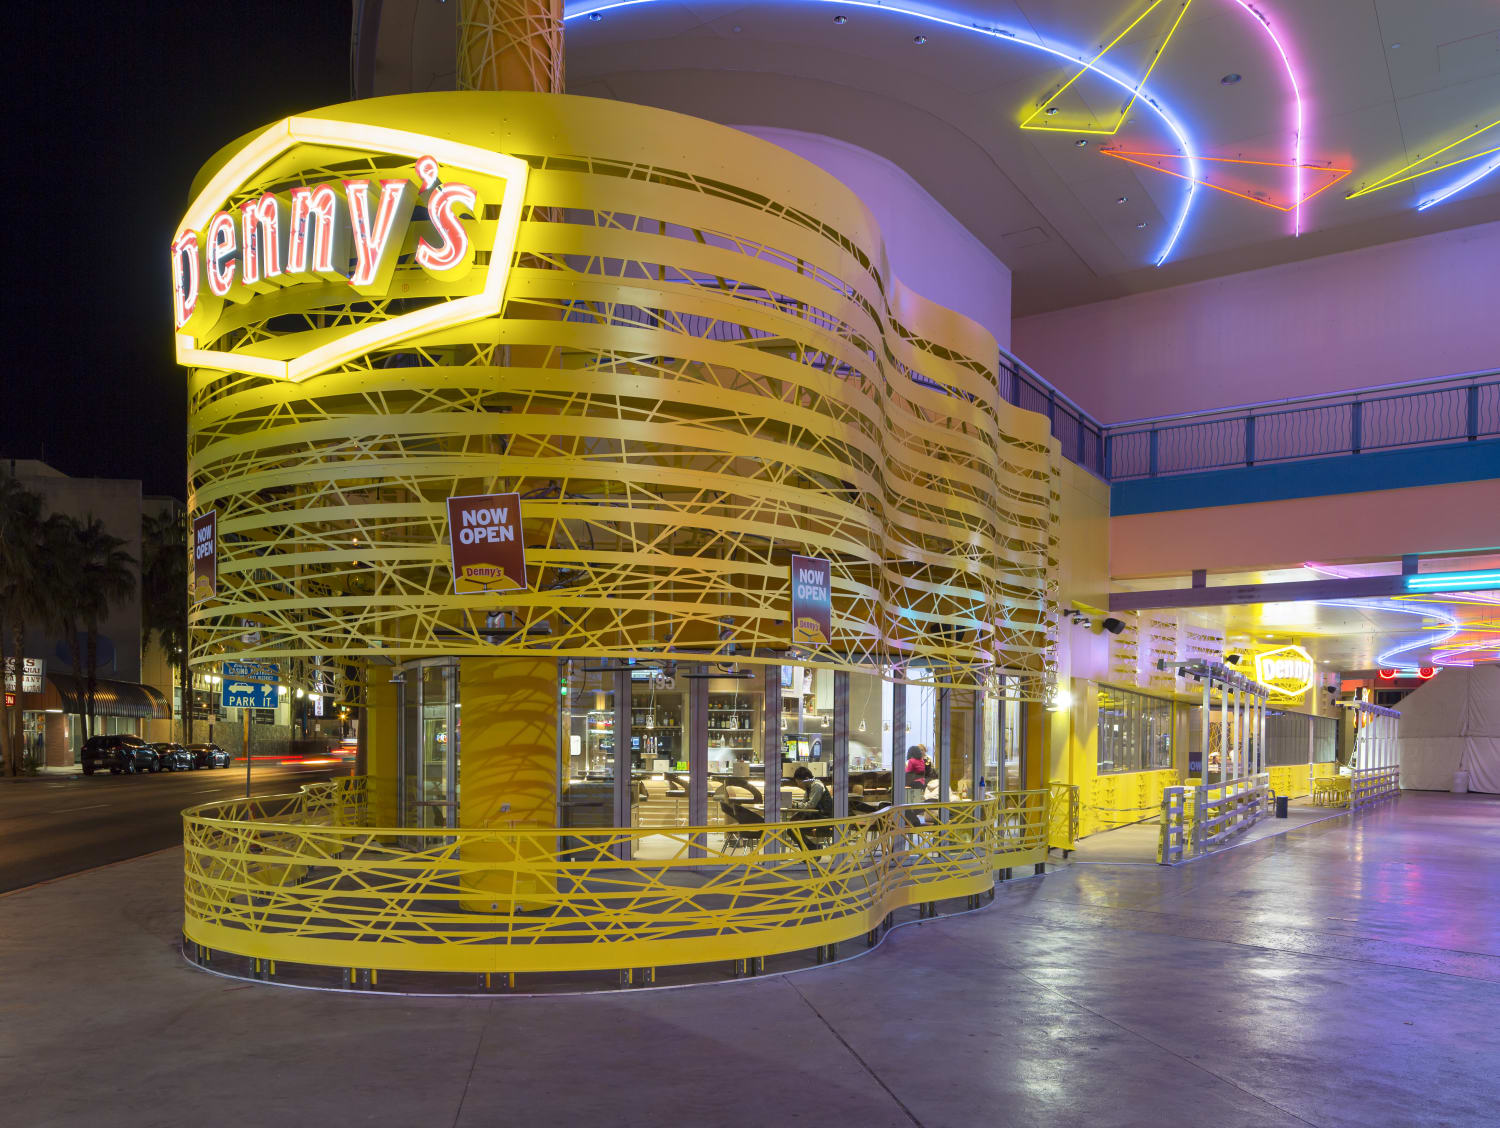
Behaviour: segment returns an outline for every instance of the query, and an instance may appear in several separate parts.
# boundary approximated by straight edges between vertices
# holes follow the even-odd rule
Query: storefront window
[[[949,798],[953,800],[969,800],[974,796],[974,770],[977,740],[976,726],[982,719],[982,713],[975,714],[981,695],[968,688],[955,688],[948,691],[950,706],[950,746],[946,769]]]
[[[1172,754],[1172,702],[1113,687],[1100,686],[1098,690],[1098,773],[1103,774],[1172,768]]]
[[[583,660],[573,660],[565,664],[566,692],[563,696],[564,739],[561,751],[564,762],[560,772],[562,825],[572,827],[610,828],[614,821],[615,736],[614,675]]]
[[[404,670],[398,684],[401,715],[400,741],[402,824],[411,827],[444,828],[458,826],[458,778],[460,723],[458,692],[458,664],[453,659],[417,662]]]

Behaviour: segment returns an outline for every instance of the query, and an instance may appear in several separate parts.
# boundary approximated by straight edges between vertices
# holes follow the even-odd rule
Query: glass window
[[[614,673],[599,668],[601,663],[572,660],[568,664],[564,711],[563,770],[559,773],[563,790],[561,802],[563,826],[609,828],[614,822],[614,748],[615,744]]]
[[[1100,686],[1098,690],[1098,738],[1097,769],[1099,774],[1166,769],[1173,767],[1172,702],[1109,686]]]

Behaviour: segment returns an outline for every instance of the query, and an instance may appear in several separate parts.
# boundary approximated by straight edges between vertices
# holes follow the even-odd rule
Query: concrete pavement
[[[896,929],[874,953],[809,972],[704,987],[585,996],[424,999],[327,993],[225,980],[187,966],[178,952],[181,856],[175,850],[0,897],[0,1106],[13,1124],[42,1125],[642,1125],[1084,1126],[1494,1128],[1500,1091],[1500,797],[1410,794],[1352,819],[1328,820],[1179,868],[1082,866],[1002,886],[991,909]]]

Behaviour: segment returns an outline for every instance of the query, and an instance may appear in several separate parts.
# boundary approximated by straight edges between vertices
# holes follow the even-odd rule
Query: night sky
[[[132,0],[126,3],[8,5],[5,23],[11,130],[8,176],[13,204],[7,231],[6,354],[0,378],[0,458],[44,458],[69,475],[140,478],[146,493],[185,496],[185,376],[173,363],[168,249],[196,171],[219,148],[250,130],[294,112],[349,100],[350,0],[272,0],[175,4],[159,0]]]

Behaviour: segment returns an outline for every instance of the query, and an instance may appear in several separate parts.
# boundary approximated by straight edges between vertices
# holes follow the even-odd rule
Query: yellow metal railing
[[[1049,820],[1048,791],[1004,792],[979,801],[905,806],[851,818],[707,828],[503,830],[366,827],[364,780],[350,779],[307,788],[301,795],[206,804],[185,812],[185,936],[206,949],[262,960],[357,969],[490,973],[589,971],[752,959],[838,943],[871,932],[898,907],[981,894],[992,888],[995,871],[1045,860]]]
[[[1050,809],[1047,843],[1048,847],[1070,851],[1075,848],[1079,836],[1080,790],[1077,785],[1053,783],[1049,786]]]

